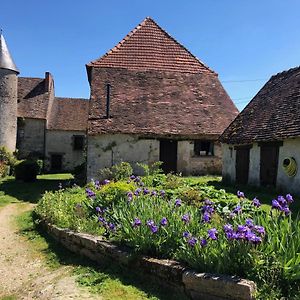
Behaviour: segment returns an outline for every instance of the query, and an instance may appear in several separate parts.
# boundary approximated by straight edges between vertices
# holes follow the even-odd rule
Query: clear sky
[[[129,1],[123,0],[106,1],[98,0],[52,0],[48,1],[34,0],[13,0],[0,2],[0,23],[11,52],[22,76],[35,77],[43,77],[45,71],[50,71],[55,79],[56,95],[70,97],[89,97],[89,87],[86,74],[85,64],[101,56],[115,45],[130,31],[147,16],[151,16],[158,24],[185,46],[195,55],[217,73],[225,88],[238,107],[242,109],[272,75],[286,69],[300,65],[300,0],[292,0],[172,0],[133,0]]]

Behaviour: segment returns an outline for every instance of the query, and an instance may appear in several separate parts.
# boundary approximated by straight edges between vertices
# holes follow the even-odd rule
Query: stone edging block
[[[143,256],[137,256],[107,241],[100,237],[96,237],[90,234],[78,233],[68,229],[62,229],[42,219],[40,224],[54,239],[73,252],[88,258],[99,263],[106,257],[126,267],[131,268],[140,269],[141,273],[145,273],[158,279],[163,285],[167,285],[184,291],[191,299],[200,300],[255,300],[256,284],[251,281],[228,276],[223,276],[204,273],[198,273],[192,270],[188,270],[177,261],[160,259]]]

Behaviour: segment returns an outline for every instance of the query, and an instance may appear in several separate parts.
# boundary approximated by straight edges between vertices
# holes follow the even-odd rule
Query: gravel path
[[[19,214],[27,210],[31,210],[33,206],[29,204],[11,204],[0,209],[0,299],[4,296],[11,295],[15,295],[17,299],[100,299],[102,298],[92,294],[84,289],[77,286],[75,279],[71,272],[71,267],[63,266],[53,271],[47,267],[42,255],[32,249],[30,243],[23,237],[19,235],[14,223],[14,218]]]

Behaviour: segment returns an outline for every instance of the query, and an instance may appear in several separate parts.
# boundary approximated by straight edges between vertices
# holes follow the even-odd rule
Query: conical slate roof
[[[12,57],[10,53],[2,32],[0,32],[0,69],[7,69],[13,71],[14,71],[19,74],[19,71],[14,62]]]
[[[120,42],[103,56],[87,64],[87,67],[100,67],[125,68],[131,70],[150,70],[171,71],[187,73],[210,73],[214,72],[211,70],[188,50],[171,36],[152,19],[148,16]]]

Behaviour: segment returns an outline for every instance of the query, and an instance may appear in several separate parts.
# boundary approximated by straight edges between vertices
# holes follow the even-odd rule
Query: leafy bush
[[[31,182],[35,181],[40,170],[40,167],[37,161],[27,160],[22,160],[24,161],[20,161],[15,167],[15,176],[16,180],[21,180],[25,182]]]
[[[122,202],[126,199],[127,195],[127,193],[134,190],[135,188],[134,184],[121,181],[117,182],[111,182],[102,186],[99,190],[96,189],[95,193],[94,202],[94,206],[99,206],[106,207],[116,203]]]
[[[14,173],[14,169],[17,162],[17,160],[13,154],[6,149],[6,147],[0,147],[0,178]]]
[[[84,184],[86,181],[86,164],[84,161],[83,163],[77,166],[73,169],[72,174],[74,177],[76,183],[82,185],[80,184]]]
[[[69,228],[76,231],[88,232],[95,234],[101,234],[105,231],[97,225],[97,217],[91,213],[92,201],[86,197],[86,192],[81,188],[75,185],[75,187],[53,192],[46,192],[45,194],[36,207],[35,211],[39,217],[59,226],[63,228]]]
[[[133,170],[131,166],[128,162],[122,162],[119,164],[113,165],[112,167],[108,168],[104,168],[99,171],[97,175],[99,180],[102,181],[106,179],[113,180],[123,180],[128,178],[133,172]]]

